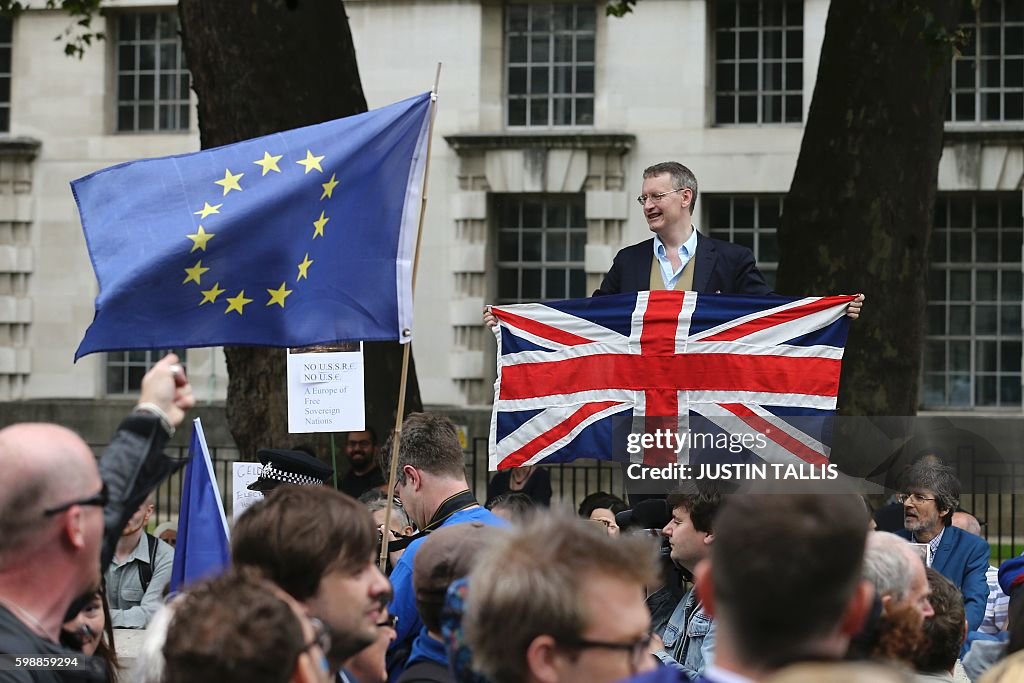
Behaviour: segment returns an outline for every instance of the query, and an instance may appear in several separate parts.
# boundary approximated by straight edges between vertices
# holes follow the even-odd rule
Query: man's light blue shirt
[[[663,282],[667,289],[674,289],[683,270],[695,253],[697,242],[697,231],[696,226],[692,226],[690,238],[680,246],[678,252],[680,260],[680,267],[674,271],[665,246],[658,235],[654,235],[654,254],[659,263]]]

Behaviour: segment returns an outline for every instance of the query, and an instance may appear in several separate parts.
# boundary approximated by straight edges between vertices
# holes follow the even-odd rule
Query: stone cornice
[[[994,126],[980,126],[975,128],[965,127],[946,128],[943,137],[944,146],[952,146],[965,143],[972,144],[981,144],[985,146],[1024,146],[1024,128],[1017,126],[992,125]]]
[[[31,161],[37,156],[42,144],[40,140],[28,137],[12,137],[0,136],[0,158],[24,158]]]
[[[587,131],[564,132],[531,132],[470,133],[450,135],[444,138],[455,152],[519,149],[587,149],[617,151],[623,154],[631,149],[636,139],[635,135],[623,133]]]

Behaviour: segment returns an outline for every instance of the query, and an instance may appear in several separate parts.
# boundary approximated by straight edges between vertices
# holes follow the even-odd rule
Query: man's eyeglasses
[[[563,647],[570,649],[605,649],[622,651],[629,654],[632,672],[636,673],[642,665],[649,652],[652,637],[648,634],[630,642],[620,643],[580,639],[558,643]]]
[[[652,202],[657,203],[663,198],[668,195],[685,190],[686,188],[679,188],[674,190],[647,195],[641,195],[636,198],[637,202],[642,206],[646,205],[647,200],[651,200]]]
[[[309,622],[313,628],[314,634],[312,640],[305,645],[300,653],[308,651],[313,647],[318,646],[325,655],[330,651],[332,643],[330,634],[324,623],[316,617],[310,617]]]
[[[108,491],[106,483],[103,483],[100,492],[84,499],[75,500],[52,508],[45,509],[43,513],[46,517],[56,515],[69,509],[74,506],[88,506],[105,507],[108,501]]]
[[[613,526],[617,526],[613,520],[599,518],[597,519],[592,519],[586,520],[592,523],[604,525],[602,526],[607,529]]]
[[[919,505],[929,501],[934,501],[937,499],[933,497],[926,497],[915,493],[909,494],[900,494],[896,497],[899,504],[904,504],[908,501],[913,505]]]

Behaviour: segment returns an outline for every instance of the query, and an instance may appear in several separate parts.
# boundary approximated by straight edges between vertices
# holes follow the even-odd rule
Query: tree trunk
[[[201,142],[203,149],[364,112],[367,108],[347,18],[342,0],[261,0],[237,1],[180,0],[179,9],[184,47],[198,101]],[[243,458],[253,458],[258,447],[288,447],[309,438],[288,435],[285,350],[253,347],[229,347],[225,349],[228,373],[227,412],[229,427]],[[388,431],[396,407],[401,367],[401,346],[396,343],[366,344],[365,367],[367,421],[382,434]],[[413,366],[411,365],[406,411],[422,409]]]
[[[839,408],[845,415],[911,415],[916,414],[925,313],[928,258],[952,54],[952,39],[964,0],[831,0],[815,89],[793,182],[785,202],[779,235],[781,257],[777,280],[778,292],[795,295],[865,292],[866,300],[863,316],[852,324],[842,375]]]

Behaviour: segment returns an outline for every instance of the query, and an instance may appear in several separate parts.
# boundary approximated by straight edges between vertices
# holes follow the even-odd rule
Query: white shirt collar
[[[695,253],[697,242],[697,231],[696,226],[692,226],[691,236],[682,244],[679,250],[681,254],[685,253],[688,258],[692,258]],[[655,255],[662,258],[666,257],[667,251],[666,247],[657,234],[654,234],[654,249]]]

